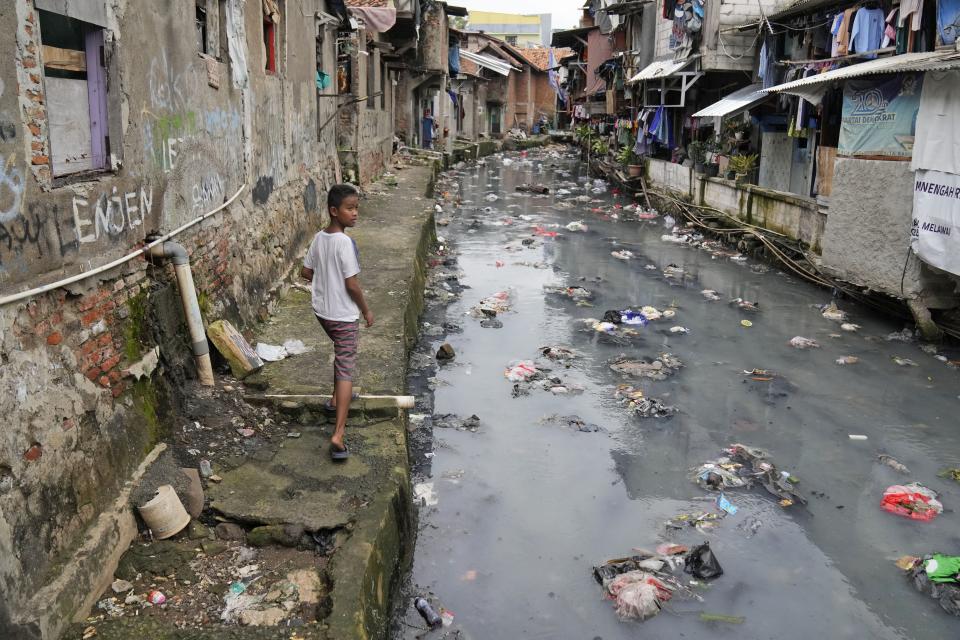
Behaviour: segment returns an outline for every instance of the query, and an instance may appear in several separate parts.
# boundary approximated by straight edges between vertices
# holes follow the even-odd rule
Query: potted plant
[[[608,146],[606,142],[602,140],[598,139],[593,141],[591,147],[591,151],[596,155],[601,156],[605,156],[608,152]]]
[[[639,177],[642,173],[643,167],[640,163],[640,159],[633,151],[632,145],[624,145],[621,149],[617,156],[618,162],[627,169],[628,177]]]
[[[741,184],[746,182],[749,175],[753,172],[757,165],[758,158],[758,154],[736,154],[730,157],[730,169],[734,172],[737,183]]]
[[[701,174],[705,173],[706,151],[706,146],[704,142],[696,141],[691,141],[688,146],[688,154],[694,165],[694,173]]]

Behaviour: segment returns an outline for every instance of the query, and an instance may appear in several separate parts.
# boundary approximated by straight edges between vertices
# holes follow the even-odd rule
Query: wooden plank
[[[90,117],[88,102],[88,89],[87,80],[47,77],[45,82],[52,167],[54,177],[93,169],[92,159]]]
[[[86,54],[82,51],[60,48],[47,45],[42,45],[42,57],[45,67],[61,70],[79,72],[86,72]]]

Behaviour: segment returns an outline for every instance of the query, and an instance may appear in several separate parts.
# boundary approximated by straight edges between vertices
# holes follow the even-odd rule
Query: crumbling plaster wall
[[[197,288],[208,320],[225,315],[242,325],[263,317],[269,298],[321,223],[324,194],[333,179],[333,126],[318,137],[316,124],[331,115],[333,105],[315,98],[315,0],[286,0],[281,36],[283,57],[278,75],[268,78],[263,70],[260,2],[227,1],[242,19],[233,23],[248,64],[248,84],[234,82],[236,60],[227,56],[208,65],[218,89],[208,83],[208,66],[195,49],[193,15],[173,0],[134,5],[123,0],[108,1],[107,56],[109,113],[113,169],[66,182],[50,176],[38,17],[31,0],[20,0],[0,6],[0,49],[17,62],[0,68],[0,296],[42,284],[127,254],[152,231],[166,232],[220,204],[244,185],[246,190],[230,208],[175,238],[190,250]],[[170,267],[151,267],[140,257],[101,276],[0,308],[0,411],[5,417],[0,443],[0,637],[32,637],[39,633],[35,618],[43,614],[27,601],[70,557],[86,531],[159,435],[156,394],[149,378],[136,383],[126,370],[161,341],[161,366],[154,375],[177,368],[187,341],[164,341],[144,329],[146,318],[160,307],[182,331]],[[69,611],[83,593],[56,603]]]
[[[922,289],[919,261],[911,258],[904,270],[910,238],[912,219],[913,175],[908,162],[883,161],[837,158],[834,170],[833,186],[823,240],[822,253],[823,265],[842,279],[899,297],[903,277],[903,297],[914,297]],[[885,185],[882,189],[871,188],[870,185]]]

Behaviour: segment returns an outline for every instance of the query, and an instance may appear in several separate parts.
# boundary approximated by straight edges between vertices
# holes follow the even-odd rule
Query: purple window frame
[[[102,29],[90,29],[85,32],[85,52],[87,67],[87,76],[89,111],[91,139],[91,163],[93,169],[104,169],[109,168],[108,130],[107,109],[107,94],[106,71],[102,64],[104,40]]]

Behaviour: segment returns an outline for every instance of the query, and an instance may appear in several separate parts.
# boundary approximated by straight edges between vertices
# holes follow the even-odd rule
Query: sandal
[[[348,459],[350,455],[349,451],[345,444],[341,450],[337,448],[331,443],[330,450],[330,455],[332,460],[336,461],[340,461]]]
[[[324,402],[324,410],[332,412],[336,411],[336,407],[332,405],[332,398]],[[351,402],[359,398],[359,392],[353,392],[351,396]]]

